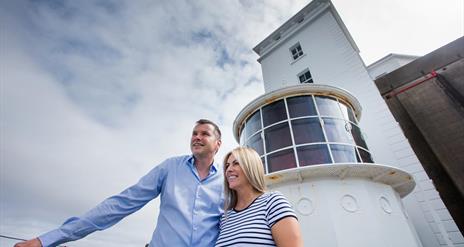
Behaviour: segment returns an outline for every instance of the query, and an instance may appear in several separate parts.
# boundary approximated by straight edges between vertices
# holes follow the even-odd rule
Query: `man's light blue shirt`
[[[223,172],[215,162],[210,168],[209,175],[201,181],[194,164],[194,158],[190,155],[171,158],[166,160],[154,168],[134,185],[120,193],[105,200],[82,216],[69,218],[62,226],[39,237],[44,247],[55,246],[70,241],[80,239],[97,230],[103,230],[115,224],[126,216],[134,212],[159,195],[161,200],[157,224],[150,243],[150,247],[167,246],[185,247],[190,246],[213,246],[218,236],[220,217],[223,211]]]

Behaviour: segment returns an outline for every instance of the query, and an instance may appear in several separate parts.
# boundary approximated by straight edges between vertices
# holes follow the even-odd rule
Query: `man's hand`
[[[34,238],[36,239],[33,239],[26,241],[15,244],[14,247],[42,247],[42,244],[38,238]]]

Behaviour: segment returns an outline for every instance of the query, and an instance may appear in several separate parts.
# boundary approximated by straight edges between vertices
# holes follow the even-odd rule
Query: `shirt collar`
[[[210,174],[212,173],[216,173],[218,170],[218,165],[213,159],[213,162],[211,166],[210,167]],[[192,168],[193,170],[194,165],[194,161],[195,159],[193,155],[190,155],[189,160],[188,158],[188,162],[187,162],[191,169]]]

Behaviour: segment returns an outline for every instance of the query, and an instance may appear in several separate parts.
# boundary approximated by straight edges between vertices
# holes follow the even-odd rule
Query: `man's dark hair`
[[[218,126],[219,125],[217,125],[213,122],[209,120],[205,119],[201,119],[197,121],[196,120],[196,125],[203,124],[209,124],[213,126],[214,127],[214,131],[218,140],[221,140],[221,132]]]

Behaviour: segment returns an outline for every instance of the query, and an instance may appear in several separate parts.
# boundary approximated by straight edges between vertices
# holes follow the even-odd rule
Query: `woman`
[[[263,165],[259,156],[253,149],[244,147],[238,147],[227,154],[224,159],[225,195],[225,213],[221,218],[220,229],[220,233],[215,247],[230,246],[260,246],[299,247],[303,246],[300,229],[296,216],[289,203],[281,193],[277,192],[265,192],[264,172]]]

